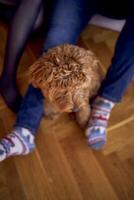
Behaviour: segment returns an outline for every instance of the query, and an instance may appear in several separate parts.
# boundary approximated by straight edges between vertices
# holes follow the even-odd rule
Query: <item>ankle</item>
[[[92,105],[93,108],[99,108],[103,107],[107,110],[109,111],[110,109],[111,111],[114,106],[116,104],[112,101],[105,98],[101,96],[97,96],[94,101]]]
[[[94,101],[92,105],[91,114],[91,118],[90,116],[88,127],[95,126],[100,126],[107,127],[108,121],[111,113],[112,107],[113,109],[114,104],[113,102],[106,99],[102,97],[98,96]]]
[[[20,127],[15,127],[14,131],[13,129],[13,134],[14,134],[20,138],[18,139],[22,139],[21,140],[24,144],[24,145],[28,147],[28,151],[32,151],[35,147],[34,140],[34,136],[28,129]]]

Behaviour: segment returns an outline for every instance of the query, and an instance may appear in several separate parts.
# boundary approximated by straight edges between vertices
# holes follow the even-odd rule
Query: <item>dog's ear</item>
[[[34,62],[35,63],[30,66],[29,75],[29,81],[34,87],[39,88],[41,87],[42,83],[42,78],[43,80],[42,73],[42,66],[39,60],[38,58],[38,60]]]
[[[97,94],[101,84],[104,78],[104,74],[103,69],[101,62],[97,59],[94,59],[93,63],[92,64],[92,70],[90,74],[90,79],[92,79],[88,82],[87,86],[88,84],[89,97],[91,97],[91,98],[95,96]]]
[[[81,108],[81,107],[89,102],[89,88],[88,87],[86,88],[80,88],[78,91],[74,91],[73,95],[74,93],[73,98],[73,103],[76,108]]]
[[[51,82],[52,78],[52,67],[46,62],[44,57],[43,56],[37,60],[33,65],[31,65],[29,72],[29,81],[33,86],[37,88],[44,89],[46,88],[49,82]]]

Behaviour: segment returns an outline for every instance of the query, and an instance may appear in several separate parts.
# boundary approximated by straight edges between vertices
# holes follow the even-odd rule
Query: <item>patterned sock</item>
[[[0,161],[2,161],[10,156],[19,155],[25,155],[31,152],[35,147],[34,141],[34,137],[29,130],[24,128],[18,127],[17,127],[8,135],[2,139],[0,141]]]
[[[91,117],[89,121],[87,130],[86,131],[87,140],[89,145],[92,149],[98,150],[102,148],[106,142],[106,130],[108,122],[109,116],[110,118],[110,113],[114,105],[114,103],[113,102],[101,97],[97,97],[94,102],[92,106]]]

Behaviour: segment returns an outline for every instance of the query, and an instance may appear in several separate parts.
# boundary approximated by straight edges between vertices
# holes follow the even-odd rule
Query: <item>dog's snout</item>
[[[74,107],[73,109],[72,107],[72,112],[78,112],[79,110],[79,108],[78,107]]]

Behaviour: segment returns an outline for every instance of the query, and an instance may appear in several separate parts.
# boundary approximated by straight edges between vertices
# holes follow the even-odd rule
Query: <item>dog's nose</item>
[[[78,112],[79,110],[79,108],[78,107],[74,107],[72,110],[72,112]]]

